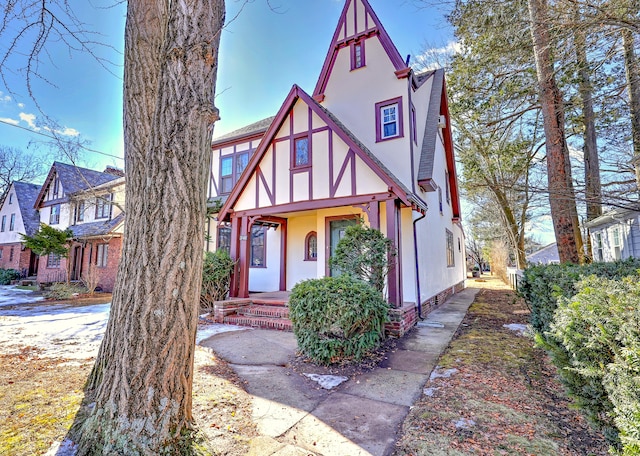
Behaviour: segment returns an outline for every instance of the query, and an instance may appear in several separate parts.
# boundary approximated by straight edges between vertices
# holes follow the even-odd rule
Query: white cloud
[[[74,128],[66,127],[65,128],[60,130],[56,129],[52,129],[48,127],[44,127],[45,130],[61,135],[66,136],[72,136],[74,137],[79,136],[80,132]]]
[[[36,126],[35,122],[36,116],[33,114],[29,114],[22,112],[19,115],[20,119],[26,123],[32,129],[36,131],[40,131],[40,128]]]
[[[463,47],[459,41],[451,41],[444,46],[426,49],[424,52],[415,56],[413,65],[416,70],[430,70],[442,67],[452,56],[461,52]]]
[[[24,103],[18,103],[17,106],[21,109],[23,109],[25,107]]]
[[[0,121],[6,123],[12,124],[13,125],[17,125],[19,124],[19,120],[14,119],[10,118],[0,118]]]
[[[11,96],[3,94],[5,93],[1,91],[0,92],[0,101],[3,102],[9,102],[12,100]]]

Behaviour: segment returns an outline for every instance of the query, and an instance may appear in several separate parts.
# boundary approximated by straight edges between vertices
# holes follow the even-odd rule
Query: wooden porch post
[[[380,203],[377,201],[372,201],[369,205],[369,211],[368,211],[370,227],[379,230],[380,228]]]
[[[402,306],[401,261],[400,253],[401,249],[399,235],[399,214],[398,207],[395,200],[387,200],[385,205],[386,207],[386,220],[387,236],[391,241],[393,247],[397,249],[397,256],[392,259],[392,264],[389,271],[388,278],[388,287],[389,303],[395,308]]]
[[[280,272],[280,276],[279,291],[286,291],[286,271],[287,257],[286,259],[287,251],[287,221],[286,219],[280,224],[281,230],[281,253]]]
[[[230,249],[230,256],[236,263],[231,277],[230,292],[230,297],[238,297],[239,283],[239,221],[237,217],[232,217],[231,220]]]
[[[241,218],[239,237],[239,283],[238,298],[249,298],[248,282],[249,280],[250,236],[249,218],[245,216]]]

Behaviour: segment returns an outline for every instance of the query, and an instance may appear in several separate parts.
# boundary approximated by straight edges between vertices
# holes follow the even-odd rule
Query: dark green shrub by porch
[[[12,282],[10,281],[16,280],[20,278],[20,274],[17,270],[13,269],[0,269],[0,285],[8,285]]]
[[[346,274],[338,277],[328,277],[303,281],[295,285],[289,299],[290,317],[299,348],[303,354],[319,364],[328,364],[355,361],[359,360],[379,346],[384,337],[384,325],[387,320],[388,306],[377,290],[365,283]]]
[[[218,250],[215,252],[206,252],[203,261],[203,276],[201,294],[201,309],[210,311],[213,310],[214,302],[226,299],[229,292],[230,283],[230,279],[235,263],[225,250]]]

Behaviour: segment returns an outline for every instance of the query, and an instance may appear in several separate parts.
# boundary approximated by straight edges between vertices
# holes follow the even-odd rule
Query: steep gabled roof
[[[224,143],[238,140],[245,137],[249,137],[263,133],[267,130],[274,118],[274,116],[272,116],[253,123],[241,128],[228,133],[212,140],[212,146],[215,146]]]
[[[415,195],[380,162],[353,133],[348,130],[332,113],[318,103],[298,86],[294,85],[261,141],[256,151],[250,160],[245,170],[236,184],[220,212],[219,220],[224,220],[232,207],[236,202],[268,148],[273,139],[297,101],[302,100],[317,115],[370,167],[387,184],[389,189],[408,206],[416,207],[419,211],[427,211],[427,204]]]
[[[410,69],[405,62],[383,26],[381,22],[367,0],[346,0],[340,17],[329,47],[320,75],[313,93],[314,98],[321,97],[324,93],[328,80],[339,50],[364,37],[377,35],[392,64],[395,68],[397,77],[405,77],[409,75]],[[358,30],[357,26],[358,18],[357,14],[358,8],[358,2],[362,5],[365,16],[364,29]],[[348,13],[352,6],[354,12],[353,16],[354,26],[354,31],[349,34],[350,26],[348,23]]]
[[[38,212],[34,208],[34,204],[40,190],[40,186],[35,184],[16,181],[13,185],[25,230],[25,234],[31,236],[38,230],[40,220]]]
[[[109,173],[102,172],[63,163],[54,162],[35,202],[35,208],[40,205],[48,189],[56,174],[58,175],[62,187],[67,195],[73,194],[114,180],[119,178],[119,176]]]
[[[84,238],[104,236],[112,234],[114,230],[124,223],[124,212],[112,219],[79,224],[70,226],[69,228],[72,232],[74,238]]]
[[[444,116],[445,124],[442,130],[446,161],[448,171],[453,213],[455,218],[460,217],[460,206],[455,165],[451,125],[446,92],[446,84],[443,69],[437,69],[432,74],[424,75],[433,79],[429,101],[425,130],[423,139],[418,172],[418,184],[426,191],[434,191],[438,188],[434,181],[434,173],[435,157],[440,127],[440,117]],[[422,82],[426,81],[426,77]]]

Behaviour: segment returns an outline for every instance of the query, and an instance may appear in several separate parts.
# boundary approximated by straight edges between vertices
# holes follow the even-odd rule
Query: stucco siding
[[[281,251],[281,228],[275,229],[268,229],[266,239],[266,267],[251,267],[249,270],[249,291],[266,292],[279,290]]]
[[[295,284],[303,280],[319,277],[318,270],[319,258],[314,261],[305,260],[305,243],[307,235],[313,231],[318,232],[318,218],[314,215],[307,216],[293,217],[288,219],[287,278],[286,289],[291,290]],[[318,236],[318,254],[321,250],[320,239]]]

